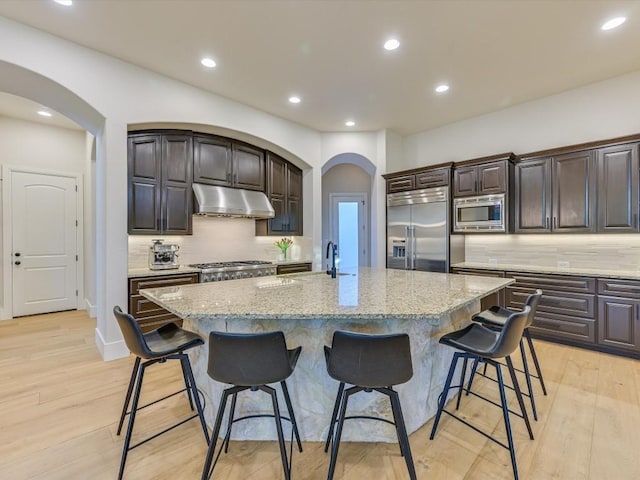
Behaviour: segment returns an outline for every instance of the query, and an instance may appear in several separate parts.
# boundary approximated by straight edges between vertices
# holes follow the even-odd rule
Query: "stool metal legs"
[[[416,474],[407,433],[401,408],[398,393],[391,387],[366,389],[363,387],[355,386],[345,389],[345,384],[341,382],[340,384],[329,431],[329,435],[325,444],[325,453],[330,442],[332,446],[330,464],[327,479],[332,480],[335,472],[337,457],[343,428],[344,424],[344,420],[352,418],[378,420],[393,424],[395,426],[401,453],[405,459],[410,479],[416,480]],[[383,418],[364,416],[346,416],[346,413],[349,397],[361,391],[376,391],[389,397],[394,421],[393,423],[388,420]],[[336,424],[335,434],[333,434],[334,424]]]
[[[520,409],[521,415],[511,411],[508,407],[502,372],[502,364],[494,360],[486,358],[480,359],[475,355],[462,352],[455,352],[450,367],[438,404],[438,408],[430,436],[430,440],[434,439],[442,414],[446,413],[509,451],[515,480],[519,479],[518,474],[510,420],[510,412],[521,416],[525,422],[530,438],[533,439],[533,435],[528,417],[511,358],[509,356],[505,357],[506,362]],[[462,418],[444,409],[447,399],[447,393],[452,388],[459,388],[456,409],[458,408],[460,400],[460,394],[464,386],[464,377],[468,358],[475,360],[472,369],[472,377],[476,370],[479,360],[492,365],[496,368],[497,380],[501,400],[500,405],[473,392],[469,392],[502,408],[506,433],[507,443],[505,444],[471,424]],[[458,387],[451,385],[455,370],[460,359],[464,359],[464,367],[461,376],[461,383]]]
[[[527,341],[529,347],[536,371],[538,380],[539,380],[544,395],[546,396],[547,392],[542,373],[534,345],[532,341],[530,333],[528,328],[524,330],[524,335]]]
[[[223,391],[215,421],[211,440],[207,453],[201,479],[208,480],[211,476],[223,449],[227,454],[233,423],[250,418],[274,417],[285,478],[285,480],[290,480],[291,474],[291,455],[287,454],[282,425],[282,420],[289,420],[292,425],[292,436],[295,436],[299,451],[302,452],[302,446],[286,382],[282,380],[281,384],[289,417],[281,417],[276,390],[265,385],[251,387],[243,386],[235,386],[228,388]],[[235,419],[235,413],[237,398],[237,394],[246,390],[255,391],[260,390],[270,395],[274,414],[256,415],[250,415]],[[225,436],[220,448],[216,454],[216,447],[224,415],[229,397],[231,397],[231,404]]]
[[[122,479],[127,458],[129,451],[190,420],[199,417],[206,441],[209,443],[209,436],[203,413],[203,410],[187,354],[182,353],[170,355],[166,357],[141,362],[140,357],[136,357],[117,431],[119,436],[127,413],[129,416],[119,471],[118,480]],[[137,411],[185,391],[187,391],[190,405],[192,410],[194,402],[197,413],[141,441],[134,445],[130,446],[135,419]],[[186,388],[139,407],[140,394],[146,368],[156,363],[162,363],[171,359],[180,360],[184,383]]]

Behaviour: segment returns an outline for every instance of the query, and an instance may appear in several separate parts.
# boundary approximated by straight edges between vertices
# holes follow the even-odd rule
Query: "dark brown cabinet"
[[[475,165],[461,166],[454,169],[454,188],[453,193],[454,197],[496,194],[507,192],[508,172],[508,166],[507,161],[498,161]]]
[[[312,264],[309,262],[302,262],[300,263],[291,263],[287,264],[277,265],[277,275],[295,273],[310,272],[312,269]]]
[[[505,306],[505,289],[502,289],[481,299],[481,310],[485,310],[495,305],[503,307]],[[475,275],[504,278],[506,273],[502,271],[492,270],[459,268],[452,268],[452,273],[466,275]]]
[[[128,234],[191,234],[192,226],[192,140],[191,135],[174,134],[154,135],[141,134],[128,136]]]
[[[515,166],[515,233],[551,232],[568,233],[596,231],[595,189],[596,185],[595,162],[591,151],[583,151],[548,157],[523,160]]]
[[[194,152],[193,156],[194,168],[194,181],[200,183],[248,189],[252,190],[265,191],[265,159],[263,150],[258,149],[250,145],[211,135],[201,135],[194,136]]]
[[[598,232],[637,232],[639,228],[638,212],[639,206],[639,153],[640,143],[622,145],[599,149],[597,153],[597,185],[598,193],[597,226]]]
[[[506,304],[508,309],[521,310],[528,296],[538,289],[543,290],[543,295],[540,301],[533,324],[530,328],[532,333],[543,338],[586,344],[596,344],[596,283],[594,278],[553,275],[546,275],[512,272],[508,272],[507,276],[517,279],[516,283],[508,286],[506,294]]]
[[[598,279],[598,343],[604,346],[627,351],[640,352],[640,282],[636,281],[615,279]]]
[[[275,211],[275,217],[267,220],[256,220],[256,235],[302,235],[302,171],[298,168],[275,154],[267,152],[266,166],[267,172],[267,180],[266,185],[267,195]]]
[[[142,296],[139,292],[140,289],[151,288],[157,288],[171,286],[177,286],[198,283],[199,279],[197,272],[190,274],[176,274],[129,278],[129,307],[128,311],[138,322],[143,332],[150,331],[168,323],[174,322],[181,324],[182,320],[166,310]]]
[[[387,193],[391,193],[407,191],[418,189],[431,188],[445,186],[449,186],[451,182],[451,169],[452,163],[447,163],[434,166],[383,175],[386,181],[386,189]]]

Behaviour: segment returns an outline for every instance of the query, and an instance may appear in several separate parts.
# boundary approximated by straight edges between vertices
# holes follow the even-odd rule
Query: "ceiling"
[[[432,1],[308,0],[289,1],[251,0],[238,1],[200,0],[75,0],[73,7],[63,7],[50,0],[1,0],[1,15],[259,109],[321,131],[376,130],[388,128],[404,135],[426,130],[640,69],[640,1],[481,0]],[[621,14],[629,18],[620,28],[603,32],[599,27],[605,20]],[[393,35],[402,43],[396,51],[385,51],[381,45]],[[218,67],[208,70],[199,63],[205,54],[216,60]],[[451,88],[446,94],[435,94],[434,87],[447,82]],[[302,102],[293,106],[287,99],[294,94],[301,96]],[[343,123],[350,118],[356,122],[350,129]]]
[[[74,122],[57,112],[45,106],[22,97],[12,95],[4,92],[0,92],[0,116],[15,118],[31,122],[40,123],[45,125],[77,130],[85,130]],[[42,110],[49,112],[52,117],[45,117],[38,114],[37,112]]]

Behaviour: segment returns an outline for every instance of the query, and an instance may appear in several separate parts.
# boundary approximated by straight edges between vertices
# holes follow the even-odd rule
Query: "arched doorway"
[[[372,183],[375,172],[375,166],[363,156],[355,153],[344,153],[332,157],[322,168],[322,233],[323,245],[327,245],[330,240],[338,245],[339,267],[345,271],[356,269],[360,266],[370,266],[372,255],[371,230],[371,203]]]

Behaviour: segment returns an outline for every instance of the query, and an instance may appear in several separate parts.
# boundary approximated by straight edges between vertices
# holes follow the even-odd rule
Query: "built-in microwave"
[[[454,198],[454,213],[453,232],[506,232],[505,194],[497,194],[472,197],[458,198]]]

